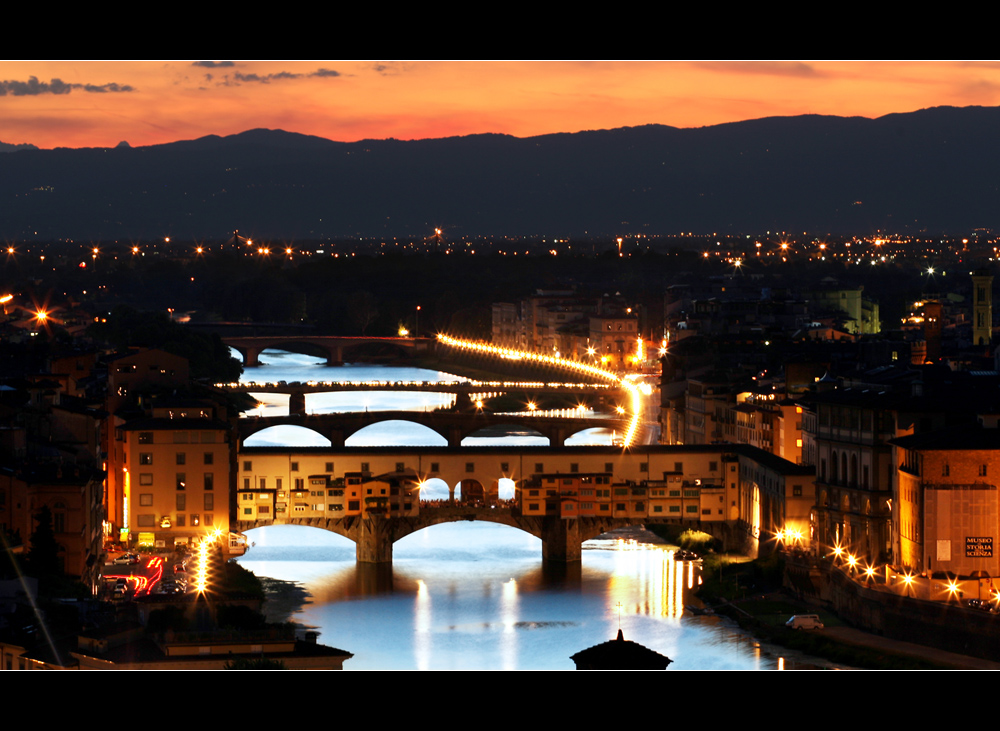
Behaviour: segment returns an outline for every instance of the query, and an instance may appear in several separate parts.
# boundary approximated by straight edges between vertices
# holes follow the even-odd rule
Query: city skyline
[[[142,146],[261,128],[281,129],[346,142],[368,139],[419,139],[489,133],[525,136],[657,124],[679,127],[700,127],[765,117],[809,114],[874,117],[938,106],[991,106],[1000,104],[1000,62],[845,61],[463,61],[246,61],[224,62],[160,61],[0,61],[0,142],[52,147],[112,147],[122,142]]]

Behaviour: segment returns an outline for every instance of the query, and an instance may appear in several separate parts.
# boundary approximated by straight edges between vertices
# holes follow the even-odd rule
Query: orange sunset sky
[[[40,147],[111,147],[123,141],[140,146],[266,127],[345,141],[373,138],[418,139],[491,132],[523,136],[651,124],[694,127],[772,116],[811,114],[872,117],[936,106],[1000,105],[1000,62],[731,61],[620,61],[498,62],[256,61],[216,62],[166,61],[1,61],[0,66],[0,143],[32,143]]]

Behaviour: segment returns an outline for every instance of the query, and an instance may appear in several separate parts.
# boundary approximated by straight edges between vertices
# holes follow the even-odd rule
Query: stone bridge
[[[699,521],[685,521],[664,519],[588,517],[566,519],[553,516],[537,517],[522,516],[517,508],[453,506],[421,507],[420,516],[390,517],[375,515],[357,516],[340,519],[316,518],[293,518],[274,520],[240,521],[233,524],[238,532],[271,525],[302,525],[330,531],[356,542],[356,556],[359,563],[392,563],[392,544],[410,534],[431,526],[450,522],[471,521],[491,522],[517,528],[541,539],[543,560],[564,563],[581,561],[582,543],[618,528],[656,523],[676,523],[707,532],[722,541],[725,550],[741,549],[747,541],[747,527],[740,521],[702,525]]]
[[[259,365],[259,354],[266,349],[274,349],[300,351],[304,345],[311,351],[325,352],[328,366],[341,365],[344,361],[344,353],[359,346],[382,345],[408,355],[433,352],[437,340],[430,338],[400,337],[352,337],[305,335],[250,336],[246,337],[230,336],[222,338],[225,344],[239,351],[244,357],[244,367],[255,367]]]
[[[240,419],[238,424],[240,445],[249,437],[258,432],[274,426],[298,426],[310,429],[329,439],[332,447],[343,447],[347,438],[369,425],[392,420],[408,421],[426,426],[447,440],[448,446],[459,447],[463,439],[487,427],[511,425],[519,429],[535,431],[548,438],[551,446],[563,446],[567,438],[581,431],[592,428],[603,428],[622,431],[628,425],[623,418],[594,418],[519,416],[488,413],[393,411],[376,411],[304,415],[298,414],[276,417],[250,417]]]
[[[275,520],[237,521],[234,525],[239,532],[270,525],[303,525],[331,531],[354,541],[357,547],[357,562],[362,563],[392,563],[392,544],[409,534],[431,526],[450,522],[471,521],[491,522],[517,528],[541,539],[544,561],[565,562],[581,561],[581,543],[617,528],[648,523],[647,519],[636,519],[593,517],[566,519],[553,516],[535,517],[522,516],[517,508],[455,506],[421,507],[419,516],[391,517],[376,515],[354,516],[340,519],[322,518],[291,518]]]

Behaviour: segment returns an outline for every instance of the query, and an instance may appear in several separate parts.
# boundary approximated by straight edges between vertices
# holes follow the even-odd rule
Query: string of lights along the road
[[[444,334],[438,334],[438,341],[445,345],[492,355],[512,360],[527,360],[599,378],[621,386],[629,392],[632,402],[631,417],[623,439],[623,447],[629,447],[635,438],[642,417],[642,396],[650,394],[652,390],[648,384],[635,384],[633,374],[622,377],[615,373],[590,364],[555,356],[535,353],[497,346],[492,344],[455,338]]]

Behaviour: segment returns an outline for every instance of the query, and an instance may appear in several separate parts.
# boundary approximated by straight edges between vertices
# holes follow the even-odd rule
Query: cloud
[[[267,84],[273,81],[302,78],[303,74],[282,71],[277,73],[262,75],[254,73],[244,73],[236,71],[231,77],[227,75],[222,78],[218,83],[223,86],[238,85],[245,83],[258,83]]]
[[[100,85],[101,86],[89,84],[83,86],[84,90],[88,92],[104,93],[109,92],[129,92],[135,90],[129,85],[120,85],[115,83]]]
[[[191,64],[196,67],[213,68],[233,67],[235,64],[231,61],[198,61]]]
[[[822,74],[809,64],[801,62],[771,61],[736,61],[732,62],[699,62],[692,64],[698,68],[717,72],[777,76],[787,76],[803,78],[812,78],[822,76]]]
[[[371,68],[377,73],[383,75],[394,75],[399,73],[403,70],[401,64],[376,63]]]
[[[337,77],[341,76],[341,73],[335,70],[321,68],[316,71],[308,75],[314,77]]]
[[[32,75],[27,81],[7,80],[0,81],[0,96],[35,96],[45,94],[63,95],[68,94],[74,89],[80,89],[88,93],[131,92],[135,90],[132,86],[123,84],[111,83],[101,85],[72,83],[67,83],[55,77],[49,82],[40,81]]]
[[[990,105],[994,105],[1000,93],[1000,86],[995,82],[985,79],[980,78],[960,86],[955,89],[956,96],[960,99],[959,103],[967,105],[971,104]]]

